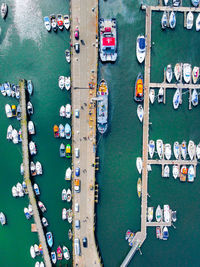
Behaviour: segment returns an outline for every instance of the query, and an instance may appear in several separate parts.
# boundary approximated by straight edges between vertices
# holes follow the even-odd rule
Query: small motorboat
[[[156,215],[155,213],[156,217],[156,221],[159,222],[162,220],[163,215],[162,210],[159,204],[156,209]]]
[[[144,36],[143,35],[139,35],[137,38],[136,45],[136,54],[138,62],[141,63],[144,61],[146,53],[146,41]]]
[[[162,140],[160,139],[159,138],[156,142],[156,148],[159,158],[162,159],[164,154],[164,145]]]
[[[199,143],[196,148],[196,153],[197,159],[200,159],[200,143]]]
[[[188,83],[191,81],[191,64],[185,63],[183,65],[183,74],[184,80],[187,84]]]
[[[6,135],[7,140],[12,140],[12,133],[13,129],[12,125],[9,125],[7,129],[7,137]]]
[[[174,155],[176,159],[178,159],[180,154],[180,147],[179,142],[175,141],[177,142],[174,142],[173,149]]]
[[[169,205],[164,205],[164,221],[168,223],[170,222],[170,216],[171,218],[170,213],[170,209]]]
[[[150,223],[153,219],[153,207],[148,207],[148,220]]]
[[[199,0],[191,0],[191,2],[194,7],[198,7],[199,5],[200,0],[199,2]]]
[[[40,263],[38,261],[35,263],[35,267],[40,267]]]
[[[168,19],[166,11],[164,11],[161,19],[161,25],[162,29],[165,29],[168,25]]]
[[[199,13],[196,19],[196,31],[199,31],[200,29],[200,13]]]
[[[67,193],[66,189],[63,189],[62,192],[62,201],[66,201],[67,199]]]
[[[45,16],[44,19],[44,24],[47,31],[50,32],[51,30],[51,22],[48,16]]]
[[[128,229],[126,232],[125,236],[125,240],[128,240],[133,233],[132,231]]]
[[[49,225],[47,219],[44,217],[42,217],[42,223],[44,227],[47,227]]]
[[[25,181],[22,182],[22,187],[25,194],[28,194],[27,185]]]
[[[164,226],[163,231],[163,240],[167,240],[169,236],[168,229],[166,226]]]
[[[8,96],[10,97],[12,93],[10,83],[8,82],[6,83],[4,83],[4,87],[7,95]]]
[[[67,169],[65,175],[65,180],[71,180],[72,171],[70,167],[68,168]]]
[[[65,153],[66,151],[66,158],[70,158],[71,156],[71,147],[68,143],[66,146]]]
[[[11,86],[11,96],[14,97],[15,97],[16,93],[16,86],[17,85],[13,84]]]
[[[193,106],[197,106],[198,104],[198,94],[196,89],[193,89],[192,94],[192,100],[191,101]]]
[[[176,211],[172,211],[172,217],[171,215],[172,219],[172,222],[176,222],[177,218],[176,213]]]
[[[24,191],[22,185],[18,182],[16,186],[18,193],[19,197],[23,197],[24,195]]]
[[[34,246],[31,246],[30,249],[30,254],[32,258],[35,258],[36,256],[35,249],[34,251]]]
[[[57,256],[58,260],[62,260],[63,256],[62,254],[62,250],[60,246],[57,248]]]
[[[12,132],[12,140],[14,144],[17,144],[19,141],[18,137],[18,133],[16,129],[13,129]]]
[[[171,145],[169,144],[165,144],[164,149],[165,150],[164,153],[167,160],[169,160],[171,157]]]
[[[53,250],[51,253],[51,259],[53,264],[56,264],[57,259],[56,254]]]
[[[36,165],[36,171],[37,175],[42,175],[43,172],[41,163],[38,161],[37,160],[35,167]]]
[[[137,107],[137,115],[140,121],[141,122],[142,122],[144,114],[144,112],[143,108],[141,104],[140,103]]]
[[[62,211],[62,220],[66,220],[67,218],[67,212],[66,208],[63,208]]]
[[[150,158],[154,158],[153,157],[155,150],[155,144],[154,140],[150,140],[149,143],[148,150]]]
[[[134,100],[137,102],[142,102],[144,98],[144,93],[143,89],[144,91],[143,84],[143,77],[141,73],[139,73],[136,80],[135,85],[135,89]]]
[[[33,186],[33,187],[36,195],[40,195],[40,192],[39,187],[35,182]]]
[[[180,176],[180,180],[181,182],[185,182],[186,180],[187,175],[187,171],[188,171],[186,166],[185,165],[181,167]]]
[[[34,248],[36,255],[36,256],[40,254],[39,248],[37,244],[34,244]]]
[[[19,87],[17,84],[16,88],[16,92],[15,95],[16,99],[19,99],[20,98],[20,94]]]
[[[185,160],[187,155],[187,148],[186,141],[183,141],[181,145],[181,154],[183,159]]]
[[[149,93],[149,97],[151,104],[153,104],[155,100],[155,90],[154,89],[150,89]]]
[[[170,14],[169,19],[169,25],[171,29],[174,29],[176,25],[176,17],[174,12],[173,10]]]
[[[0,212],[0,222],[2,226],[6,224],[6,218],[4,213],[2,212]]]
[[[170,175],[170,169],[168,165],[166,165],[164,166],[163,177],[168,178]]]
[[[63,255],[66,260],[69,260],[70,258],[70,254],[68,248],[65,246],[63,246]]]
[[[71,137],[71,128],[69,124],[67,123],[66,122],[65,129],[65,134],[67,140],[68,138],[68,141]]]
[[[28,208],[25,207],[24,209],[24,213],[26,217],[26,219],[30,220],[29,219],[31,218],[31,214],[30,216]]]
[[[71,78],[69,77],[65,77],[64,83],[65,85],[66,90],[70,90],[71,86]]]
[[[139,199],[141,197],[142,187],[142,183],[141,178],[138,178],[137,185],[137,192]]]
[[[71,116],[71,105],[70,104],[66,104],[65,110],[66,116],[66,118],[70,118]]]
[[[11,105],[12,117],[16,117],[17,114],[16,109],[16,105]]]
[[[190,165],[188,169],[188,182],[194,182],[195,175],[194,166],[192,165]]]
[[[190,10],[187,15],[186,21],[187,20],[186,24],[186,28],[190,30],[190,28],[191,30],[193,26],[194,16],[193,14]]]
[[[174,109],[178,109],[180,103],[181,97],[180,89],[178,87],[174,94],[173,99],[173,105]]]
[[[168,1],[170,0],[164,0],[164,5],[167,6],[168,5]]]
[[[36,155],[37,152],[35,143],[32,141],[29,143],[29,150],[31,155]]]
[[[12,117],[12,113],[11,106],[8,104],[5,105],[5,110],[7,118],[11,118]]]
[[[63,76],[59,76],[58,83],[59,86],[61,90],[63,90],[65,86],[65,77]]]
[[[158,103],[162,103],[164,100],[164,89],[162,87],[159,89],[158,96]]]
[[[60,108],[60,117],[63,117],[63,119],[66,115],[65,106],[63,104]]]
[[[0,90],[3,96],[6,96],[6,93],[7,95],[4,85],[5,84],[1,84],[0,86]]]
[[[6,18],[8,10],[8,7],[6,3],[2,3],[1,6],[1,16],[4,20]]]
[[[27,111],[28,115],[32,115],[33,113],[33,106],[31,102],[29,101],[27,104]]]
[[[65,53],[66,60],[69,64],[71,60],[70,51],[71,50],[66,49],[65,52]]]
[[[176,179],[178,177],[179,173],[179,169],[178,165],[173,165],[173,171],[172,169],[173,177]]]
[[[30,166],[30,171],[32,176],[36,176],[36,169],[35,165],[33,161],[31,161]]]
[[[32,216],[33,214],[33,209],[31,204],[29,204],[28,207],[29,214]]]
[[[158,239],[162,239],[162,235],[161,228],[162,227],[158,226],[156,228],[156,236]]]
[[[67,202],[70,202],[72,197],[71,192],[71,190],[69,188],[67,191]]]
[[[47,232],[46,235],[47,242],[50,248],[53,246],[53,236],[51,232]]]
[[[18,197],[19,196],[18,193],[16,186],[13,186],[12,189],[12,196],[14,197]]]
[[[60,138],[65,138],[65,129],[63,125],[61,123],[59,126],[59,134]]]
[[[65,145],[62,143],[61,142],[60,149],[60,157],[65,157]]]
[[[21,120],[21,108],[19,103],[17,106],[17,120]]]
[[[172,80],[173,76],[172,65],[170,64],[168,64],[166,70],[165,71],[166,75],[166,79],[169,84]]]
[[[54,136],[55,138],[59,138],[59,127],[56,125],[55,124],[53,128],[54,134]]]
[[[70,22],[69,15],[64,15],[64,28],[65,26],[66,30],[69,30],[70,26]]]
[[[192,140],[190,140],[188,144],[188,153],[191,160],[193,160],[193,159],[196,154],[196,146]]]
[[[70,229],[69,228],[68,235],[69,240],[71,240],[73,236],[72,230]]]
[[[195,66],[193,69],[192,74],[193,83],[196,84],[199,77],[199,67]]]
[[[62,15],[60,14],[58,14],[57,17],[57,24],[59,29],[62,30],[63,30],[64,26],[64,19]]]
[[[33,84],[31,80],[28,80],[27,83],[27,88],[29,95],[32,95],[33,93]]]
[[[20,168],[20,174],[23,175],[24,175],[24,172],[23,163],[21,163]]]
[[[72,223],[72,211],[73,210],[69,209],[67,211],[67,218],[69,223]]]
[[[177,81],[179,81],[181,76],[182,68],[182,64],[181,63],[177,63],[174,68],[174,74]]]
[[[136,160],[136,166],[139,173],[141,174],[143,165],[142,158],[141,157],[137,157]]]
[[[44,212],[46,211],[46,207],[44,205],[41,201],[38,201],[38,205],[41,211]]]
[[[50,14],[50,20],[53,31],[56,32],[58,27],[57,24],[56,17],[53,13],[51,16]]]
[[[28,131],[29,135],[34,135],[35,133],[35,127],[33,121],[29,121],[28,124]]]

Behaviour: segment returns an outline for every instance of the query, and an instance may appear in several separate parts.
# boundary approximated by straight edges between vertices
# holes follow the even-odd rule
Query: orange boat
[[[56,125],[54,125],[53,129],[54,133],[54,137],[57,138],[59,137],[59,127]]]
[[[144,98],[143,85],[143,77],[141,73],[139,73],[136,80],[135,85],[135,93],[134,100],[137,102],[142,102]]]
[[[181,167],[180,177],[180,181],[183,182],[187,181],[186,180],[187,174],[187,168],[185,165]]]

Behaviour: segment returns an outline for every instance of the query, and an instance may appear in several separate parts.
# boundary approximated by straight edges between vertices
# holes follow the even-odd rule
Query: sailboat
[[[154,89],[150,89],[149,93],[149,97],[151,104],[153,104],[155,100],[155,90]]]
[[[165,177],[166,178],[170,176],[170,169],[168,165],[166,165],[164,166],[163,177]]]
[[[186,26],[187,29],[192,29],[193,25],[194,16],[192,12],[190,10],[187,15],[187,19]]]
[[[180,150],[180,146],[178,141],[177,141],[175,142],[174,143],[173,150],[175,158],[178,159],[179,158]]]
[[[181,145],[181,154],[183,159],[185,160],[187,155],[187,148],[186,141],[183,141]]]
[[[149,143],[148,149],[150,157],[151,159],[153,157],[155,150],[155,144],[154,140],[150,140]]]
[[[190,140],[188,146],[188,153],[191,160],[193,160],[193,159],[196,154],[196,146],[192,140]]]
[[[165,29],[166,28],[168,23],[168,19],[166,11],[164,11],[161,19],[161,25],[162,29]]]
[[[172,80],[173,76],[172,68],[171,64],[168,64],[165,73],[166,71],[166,79],[169,84]]]
[[[156,221],[159,222],[161,221],[163,216],[161,207],[160,206],[159,204],[156,209]]]
[[[137,192],[139,199],[141,197],[142,187],[142,183],[141,178],[138,178],[137,185]]]
[[[182,64],[181,63],[177,63],[174,68],[174,74],[177,81],[179,81],[181,76],[182,68]]]
[[[199,77],[199,67],[195,66],[193,69],[192,74],[193,83],[196,84]]]
[[[179,173],[179,167],[177,165],[173,165],[173,171],[172,169],[173,177],[176,179],[178,177]]]
[[[171,157],[171,145],[169,144],[165,144],[165,156],[168,161]]]
[[[137,157],[136,160],[136,166],[139,173],[141,174],[142,170],[142,164],[143,166],[142,159],[141,157]]]
[[[193,106],[197,106],[198,104],[198,94],[196,89],[193,89],[192,94],[192,98],[191,103],[192,101]]]
[[[143,108],[141,104],[139,104],[137,108],[137,114],[140,121],[141,122],[142,122],[144,114],[144,112]]]
[[[171,29],[174,29],[176,25],[176,17],[174,12],[173,10],[170,14],[169,21],[169,25]]]
[[[173,98],[173,105],[174,109],[178,109],[180,102],[181,98],[180,95],[181,97],[180,93],[180,89],[178,87],[177,90],[176,90],[174,95]]]
[[[162,159],[163,157],[164,148],[163,141],[160,139],[159,138],[156,142],[156,148],[159,158]]]

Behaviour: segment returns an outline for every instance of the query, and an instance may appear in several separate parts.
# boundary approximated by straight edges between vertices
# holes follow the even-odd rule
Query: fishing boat
[[[185,63],[183,65],[183,73],[184,81],[187,83],[189,83],[191,79],[191,64]]]
[[[62,254],[62,250],[60,246],[57,248],[57,256],[58,260],[62,260],[63,256]]]
[[[178,177],[179,173],[179,169],[178,165],[173,165],[172,174],[173,172],[173,177],[176,179]]]
[[[196,153],[196,146],[192,140],[190,140],[188,146],[188,153],[191,160],[193,160],[194,157]]]
[[[200,13],[199,13],[196,19],[196,31],[199,31],[200,29]]]
[[[200,0],[199,2],[199,0],[191,0],[191,2],[194,7],[198,7],[199,5]]]
[[[47,232],[46,235],[47,242],[50,248],[51,247],[53,246],[53,236],[51,232]]]
[[[200,159],[200,143],[199,143],[196,148],[196,153],[197,159]]]
[[[137,102],[139,102],[143,101],[144,97],[143,86],[143,77],[141,73],[139,73],[136,80],[135,85],[135,91],[134,100]]]
[[[165,147],[165,156],[168,161],[171,157],[171,145],[169,144],[165,144],[164,149]]]
[[[1,16],[4,20],[6,18],[8,10],[8,7],[6,3],[2,3],[1,6]]]
[[[137,157],[136,160],[136,166],[139,173],[141,174],[143,165],[142,158],[141,157]]]
[[[159,204],[156,209],[156,215],[155,213],[156,217],[156,221],[159,222],[162,220],[163,215],[162,210]]]
[[[67,212],[66,208],[63,208],[62,211],[62,220],[66,220],[67,218]]]
[[[33,91],[33,84],[31,80],[28,80],[27,83],[27,88],[29,95],[32,95]]]
[[[161,232],[161,228],[162,227],[158,226],[156,228],[156,237],[159,239],[161,239],[162,233]]]
[[[137,107],[137,115],[140,121],[141,122],[142,122],[144,114],[144,111],[142,105],[139,104]]]
[[[39,248],[37,244],[34,244],[34,248],[36,255],[36,256],[40,254]]]
[[[9,125],[7,129],[7,137],[6,135],[7,140],[12,140],[12,133],[13,129],[12,125]]]
[[[166,70],[165,71],[166,75],[166,79],[169,84],[172,80],[173,76],[172,65],[170,64],[168,64]]]
[[[63,125],[61,123],[59,126],[59,134],[60,138],[65,138],[65,129]]]
[[[114,18],[110,19],[106,19],[100,18],[99,22],[100,36],[100,47],[99,45],[100,58],[102,62],[115,62],[117,58],[117,30],[116,19]]]
[[[58,83],[60,89],[63,90],[65,86],[65,77],[63,76],[59,76]]]
[[[21,108],[19,103],[17,106],[17,120],[21,120]]]
[[[34,248],[34,246],[31,246],[30,249],[30,254],[32,258],[35,258],[36,256]]]
[[[38,201],[38,205],[42,212],[45,212],[46,211],[46,207],[44,205],[41,201]]]
[[[139,199],[141,197],[142,187],[142,183],[141,178],[138,178],[137,185],[137,192]]]
[[[58,14],[57,17],[57,24],[59,29],[62,30],[63,30],[64,26],[64,19],[62,15],[60,14]]]
[[[32,141],[29,143],[29,150],[31,155],[36,155],[37,152],[35,143]]]
[[[29,121],[28,124],[28,131],[29,135],[34,135],[35,133],[35,127],[33,122],[31,121]]]
[[[19,196],[18,193],[16,186],[13,186],[12,189],[12,196],[14,197],[18,197]]]
[[[47,227],[49,225],[47,219],[44,217],[42,217],[42,223],[44,227]]]
[[[65,180],[71,180],[71,177],[72,171],[70,167],[68,168],[67,169],[65,175]]]
[[[13,129],[12,132],[12,140],[14,144],[17,144],[19,142],[18,137],[18,133],[16,129]]]
[[[175,222],[176,222],[177,218],[176,213],[176,211],[172,211],[172,221]]]
[[[164,205],[164,221],[168,223],[170,222],[170,210],[169,205]]]
[[[65,153],[66,151],[66,158],[70,158],[71,156],[71,147],[68,143],[66,146]]]
[[[43,171],[42,170],[42,166],[40,162],[38,160],[36,163],[36,171],[37,175],[42,175]]]
[[[99,84],[98,88],[97,89],[97,128],[100,134],[104,134],[107,130],[108,126],[108,95],[109,93],[107,84],[105,80],[103,79],[102,79]]]
[[[71,78],[69,77],[65,77],[64,84],[65,84],[65,88],[66,90],[70,90],[71,86]]]
[[[181,154],[183,159],[185,160],[187,155],[187,148],[186,141],[183,141],[181,145]]]
[[[199,67],[195,66],[192,71],[192,75],[193,83],[196,84],[199,77]]]
[[[56,125],[54,125],[53,129],[54,133],[54,137],[57,138],[59,137],[59,127]]]
[[[65,201],[67,200],[67,193],[66,189],[63,189],[62,192],[62,200]]]
[[[185,182],[186,180],[187,175],[187,171],[188,171],[186,166],[184,164],[181,168],[180,175],[180,180],[181,182]]]
[[[58,27],[57,26],[56,16],[53,14],[51,15],[50,16],[50,20],[53,31],[56,32]]]
[[[181,76],[182,68],[182,64],[181,63],[177,63],[174,68],[174,74],[177,81],[179,81]]]
[[[69,15],[64,15],[64,28],[65,26],[66,30],[69,30],[70,26],[70,22]]]
[[[69,64],[71,60],[70,54],[70,50],[66,49],[65,52],[65,53],[66,60]]]
[[[196,89],[193,89],[192,94],[192,100],[191,101],[193,106],[197,106],[198,104],[198,94]]]
[[[168,23],[168,19],[166,11],[164,11],[161,19],[161,25],[162,29],[165,29],[167,27]]]
[[[180,103],[181,97],[180,89],[178,87],[174,94],[173,99],[173,105],[174,109],[178,109]]]
[[[72,230],[70,228],[68,231],[68,236],[69,240],[71,240],[73,236]]]
[[[11,106],[8,104],[5,105],[5,110],[7,118],[11,118],[12,116]]]
[[[163,177],[168,178],[170,175],[170,169],[168,165],[165,165],[164,168],[163,173]]]
[[[67,191],[67,202],[70,202],[72,197],[71,192],[71,190],[69,188]]]
[[[148,207],[148,220],[150,223],[153,219],[153,207]]]
[[[63,104],[60,108],[60,117],[63,117],[63,119],[66,115],[65,106]]]
[[[30,166],[30,171],[32,176],[35,176],[36,174],[36,169],[35,165],[33,161],[31,161]]]
[[[65,146],[62,142],[60,145],[60,150],[59,148],[60,152],[60,157],[65,157]]]
[[[156,142],[156,148],[159,158],[162,159],[164,154],[164,148],[163,141],[160,139],[159,138]]]
[[[71,128],[69,124],[67,123],[66,122],[65,129],[65,136],[67,140],[68,138],[68,141],[71,137]]]
[[[2,226],[6,224],[6,218],[4,213],[2,212],[0,212],[0,222]]]
[[[171,29],[174,29],[176,25],[176,17],[174,12],[173,10],[170,14],[169,19],[169,25]]]
[[[168,229],[166,226],[164,226],[163,231],[163,240],[167,240],[169,236]]]
[[[53,250],[51,253],[51,259],[53,264],[56,264],[57,260],[56,254]]]
[[[155,150],[155,144],[154,140],[151,140],[149,141],[148,150],[150,158],[154,158],[153,157]]]
[[[66,116],[66,118],[70,118],[71,116],[71,105],[70,104],[66,104],[65,110]]]
[[[141,63],[144,61],[146,53],[146,40],[144,36],[143,35],[139,35],[137,38],[136,45],[136,54],[138,62]]]
[[[186,23],[186,28],[190,30],[190,28],[191,30],[193,26],[194,16],[193,14],[190,10],[187,14]]]
[[[51,22],[48,16],[45,16],[44,19],[44,24],[47,31],[50,32],[51,30]]]
[[[174,142],[173,149],[174,155],[176,159],[178,159],[180,154],[180,147],[179,142],[175,141],[177,142]]]
[[[194,166],[192,165],[190,165],[188,169],[188,182],[194,182],[195,175]]]
[[[33,113],[33,106],[31,102],[29,101],[27,104],[27,111],[28,115],[32,115]]]
[[[158,103],[162,103],[164,100],[164,89],[162,87],[159,89],[158,96]]]
[[[33,187],[36,195],[40,195],[40,192],[39,187],[35,182],[33,186]]]
[[[70,254],[68,248],[65,246],[63,246],[63,255],[66,260],[69,260],[70,258]]]
[[[154,89],[150,89],[149,93],[149,97],[151,104],[153,104],[155,100],[155,90]]]

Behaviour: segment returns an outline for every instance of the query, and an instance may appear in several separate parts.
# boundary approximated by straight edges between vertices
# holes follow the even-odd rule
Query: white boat
[[[196,84],[199,77],[199,67],[195,66],[194,67],[192,71],[192,75],[193,83]]]
[[[31,155],[36,155],[37,151],[36,150],[36,146],[34,142],[32,140],[29,144],[29,150]]]
[[[10,97],[12,93],[10,83],[8,82],[6,83],[4,83],[4,87],[7,95],[8,96]]]
[[[185,63],[183,65],[183,74],[184,80],[187,84],[188,83],[191,81],[191,64]]]
[[[29,121],[28,124],[28,131],[29,135],[31,135],[35,134],[35,127],[33,121]]]
[[[164,153],[167,160],[169,160],[171,157],[171,145],[169,144],[165,144],[164,149],[165,150]]]
[[[66,260],[69,260],[70,258],[70,254],[68,248],[65,246],[63,246],[63,255]]]
[[[34,244],[34,250],[36,254],[36,256],[40,254],[39,248],[37,244]]]
[[[20,174],[23,175],[24,173],[23,163],[21,163],[20,168]]]
[[[70,104],[66,104],[65,110],[66,116],[66,118],[70,118],[71,116],[71,105]]]
[[[162,159],[164,155],[164,148],[163,141],[160,139],[159,138],[156,142],[156,148],[159,158]]]
[[[65,26],[66,30],[69,30],[70,26],[70,22],[69,15],[64,15],[64,28]]]
[[[193,26],[194,16],[193,14],[190,10],[187,15],[187,19],[186,26],[187,29],[192,29]]]
[[[153,104],[155,100],[155,90],[154,89],[150,89],[149,93],[149,97],[151,104]]]
[[[146,41],[144,36],[143,35],[139,35],[137,38],[136,45],[136,54],[138,62],[141,63],[144,61],[146,53]]]
[[[140,103],[137,107],[137,115],[140,121],[141,122],[142,122],[144,114],[144,112],[143,108],[141,104]]]
[[[196,31],[199,31],[200,29],[200,13],[199,13],[196,19]]]
[[[40,267],[45,267],[44,263],[42,262],[40,262]]]
[[[159,204],[156,209],[156,221],[159,222],[161,221],[163,216],[161,207],[160,206]]]
[[[50,20],[48,16],[45,16],[44,19],[44,23],[45,27],[48,32],[51,31],[51,24]]]
[[[185,160],[187,155],[187,148],[186,141],[183,141],[181,145],[181,154],[183,159]]]
[[[172,169],[173,177],[176,179],[178,177],[179,173],[179,167],[177,165],[173,165],[173,171]]]
[[[2,3],[1,6],[1,16],[4,20],[6,18],[8,10],[8,7],[6,3]]]
[[[0,212],[0,222],[2,226],[6,224],[6,217],[4,213],[2,212]]]
[[[29,214],[32,216],[33,214],[33,209],[31,204],[29,204],[28,207]]]
[[[30,254],[32,258],[35,258],[36,256],[34,248],[34,246],[31,246],[30,249]]]
[[[161,19],[161,25],[162,29],[165,29],[168,25],[168,17],[166,11],[164,11]]]
[[[27,111],[28,115],[32,115],[33,113],[33,106],[31,102],[29,101],[27,104]]]
[[[66,208],[63,208],[62,211],[62,220],[66,220],[67,218],[67,212]]]
[[[65,180],[71,180],[71,177],[72,171],[70,167],[68,168],[67,169],[65,175]]]
[[[199,5],[200,0],[191,0],[191,2],[194,7],[198,7]]]
[[[191,101],[193,106],[197,106],[198,104],[198,94],[196,89],[193,89],[192,94],[192,100]]]
[[[33,187],[36,195],[40,195],[40,192],[39,187],[35,182],[33,186]]]
[[[164,5],[167,6],[169,0],[164,0]]]
[[[18,182],[16,186],[16,187],[19,197],[23,197],[24,195],[24,191],[22,185]]]
[[[40,267],[40,263],[38,261],[35,263],[35,267]]]
[[[170,176],[170,169],[168,165],[166,165],[164,166],[163,177],[165,177],[166,178]]]
[[[61,90],[63,90],[65,86],[65,77],[64,76],[60,76],[58,80],[58,84]]]
[[[71,50],[66,49],[65,52],[65,53],[66,60],[69,64],[71,60],[70,51]]]
[[[63,125],[61,123],[59,126],[59,132],[60,138],[65,138],[65,129]]]
[[[169,205],[164,205],[164,221],[168,223],[170,222],[170,212]]]
[[[36,175],[36,169],[35,165],[33,161],[31,161],[30,166],[31,175],[34,176]]]
[[[46,207],[44,205],[41,201],[38,201],[38,205],[43,213],[44,212],[46,211]]]
[[[12,113],[11,106],[8,104],[5,105],[5,110],[7,118],[11,118],[12,117]]]
[[[173,105],[174,109],[178,109],[180,103],[181,97],[180,89],[178,87],[174,94],[173,99]]]
[[[9,125],[7,129],[7,138],[6,136],[7,140],[12,140],[12,133],[13,129],[12,125]]]
[[[158,103],[162,103],[164,99],[164,89],[162,87],[159,89],[158,96]]]
[[[165,225],[163,229],[162,238],[163,240],[167,240],[169,236],[168,229]]]
[[[141,157],[137,157],[136,160],[136,166],[139,173],[141,174],[143,165],[142,160],[142,158]]]
[[[169,19],[169,25],[171,29],[174,29],[176,25],[176,17],[174,12],[173,10],[170,14]]]
[[[65,117],[66,115],[65,106],[63,104],[60,108],[60,117]]]
[[[193,160],[193,159],[196,154],[196,146],[193,141],[190,140],[188,144],[188,153],[191,160]]]
[[[72,211],[73,210],[69,209],[67,211],[68,216],[67,214],[68,217],[67,218],[69,223],[72,223]]]
[[[70,202],[72,197],[71,194],[71,190],[69,189],[67,189],[67,202]]]
[[[69,77],[65,77],[64,83],[65,85],[66,90],[69,90],[71,87],[71,78]]]
[[[196,148],[196,153],[197,159],[200,159],[200,143],[199,143]]]
[[[172,65],[170,64],[168,64],[166,70],[166,79],[169,84],[172,80],[173,76]]]
[[[177,81],[179,81],[181,76],[182,68],[182,64],[181,63],[177,63],[174,68],[174,74]]]
[[[37,175],[42,175],[43,171],[42,170],[42,166],[40,162],[38,160],[36,163],[36,171]]]
[[[148,207],[148,220],[150,223],[153,219],[153,207]]]
[[[66,189],[63,189],[62,192],[62,201],[66,201],[67,199],[67,193]]]
[[[153,157],[155,150],[155,144],[154,140],[150,140],[149,143],[148,150],[150,158],[154,158]]]
[[[194,166],[192,165],[190,165],[188,169],[188,182],[194,182],[195,175]]]
[[[44,217],[42,217],[42,223],[44,227],[47,227],[49,225],[47,219]]]
[[[177,142],[174,142],[173,149],[174,155],[176,159],[178,159],[180,154],[180,147],[179,142],[175,141]]]
[[[16,129],[13,129],[12,132],[12,140],[14,144],[17,144],[19,142],[18,137],[18,133]]]
[[[58,28],[57,23],[56,16],[53,14],[51,14],[50,17],[51,25],[54,32],[56,32]]]
[[[12,189],[12,196],[14,197],[18,197],[18,192],[16,186],[13,186]]]

